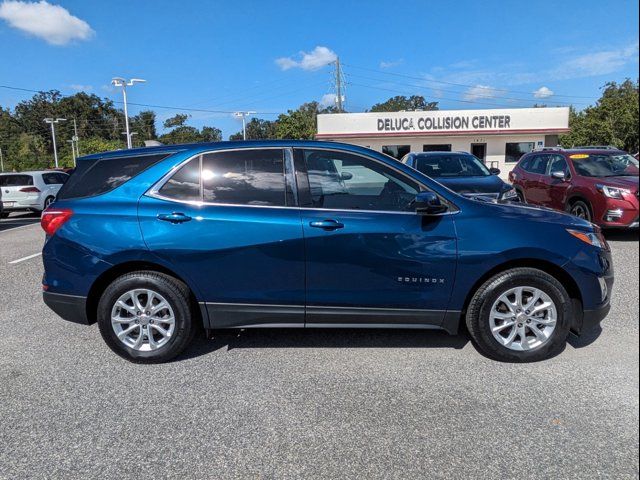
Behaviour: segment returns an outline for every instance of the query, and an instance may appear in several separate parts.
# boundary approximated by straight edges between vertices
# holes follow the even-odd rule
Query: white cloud
[[[470,88],[465,92],[464,99],[467,100],[472,101],[480,99],[487,99],[495,97],[498,93],[492,87],[485,85],[477,85]]]
[[[337,54],[325,46],[316,46],[314,50],[310,52],[301,51],[298,58],[290,57],[282,57],[275,60],[276,64],[283,70],[288,70],[292,68],[300,68],[309,71],[317,70],[337,60]]]
[[[611,50],[606,50],[584,54],[573,58],[567,61],[554,71],[555,78],[565,79],[609,74],[614,72],[634,61],[638,61],[639,46],[637,42],[623,48]]]
[[[541,99],[548,98],[554,95],[554,92],[546,86],[542,86],[533,92],[533,96],[536,98]]]
[[[324,95],[323,96],[320,101],[320,104],[325,107],[334,106],[336,105],[337,94],[329,93]]]
[[[74,40],[87,40],[95,34],[87,22],[74,16],[66,9],[58,5],[53,5],[44,0],[37,2],[31,2],[12,0],[6,0],[0,4],[0,18],[5,20],[12,27],[44,40],[53,45],[64,45]]]
[[[392,68],[396,66],[400,65],[405,61],[402,59],[397,59],[399,60],[387,61],[381,61],[379,65],[380,69],[387,69]]]
[[[89,92],[93,90],[93,86],[89,85],[73,84],[71,84],[70,87],[72,90],[80,92],[80,91]]]

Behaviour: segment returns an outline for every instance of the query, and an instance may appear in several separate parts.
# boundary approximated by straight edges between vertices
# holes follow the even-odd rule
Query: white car
[[[0,174],[0,181],[1,199],[3,208],[0,215],[5,218],[11,211],[28,210],[35,212],[41,212],[54,201],[59,190],[69,177],[66,173],[55,171],[34,171],[32,172],[10,173],[4,173]]]

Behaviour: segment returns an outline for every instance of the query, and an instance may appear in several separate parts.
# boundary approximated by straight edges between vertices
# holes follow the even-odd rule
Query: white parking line
[[[36,225],[40,226],[39,222],[37,223],[33,223],[25,225],[22,225],[14,227],[13,226],[6,229],[0,230],[0,234],[4,232],[7,232],[16,230],[29,227]],[[4,221],[1,225],[4,225]]]
[[[15,260],[9,262],[9,264],[16,264],[33,258],[37,257],[41,255],[41,252],[34,254]]]

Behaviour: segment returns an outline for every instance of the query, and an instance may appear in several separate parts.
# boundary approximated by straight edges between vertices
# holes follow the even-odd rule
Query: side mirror
[[[353,174],[349,172],[342,172],[340,176],[343,181],[350,180],[353,178]]]
[[[566,175],[564,171],[556,171],[551,173],[551,177],[558,180],[565,181],[566,179]]]
[[[416,195],[414,202],[415,211],[419,214],[429,216],[440,215],[448,211],[448,206],[442,203],[437,195],[432,192],[428,191],[426,192],[421,192]]]
[[[492,175],[499,175],[501,172],[501,170],[497,168],[490,168],[489,171]]]

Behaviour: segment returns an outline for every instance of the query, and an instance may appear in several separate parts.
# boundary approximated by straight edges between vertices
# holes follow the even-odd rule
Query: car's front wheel
[[[137,271],[118,277],[105,290],[98,304],[98,322],[101,335],[110,348],[119,355],[129,360],[147,363],[158,363],[170,360],[183,351],[192,339],[195,327],[190,308],[189,291],[185,284],[172,277],[158,272],[146,271]]]
[[[592,221],[591,209],[587,202],[581,200],[577,200],[570,205],[569,212],[572,215],[590,222]]]
[[[513,362],[528,362],[546,359],[558,353],[564,348],[569,331],[573,312],[571,299],[566,290],[557,279],[543,271],[531,268],[516,268],[499,273],[488,280],[475,293],[467,309],[466,322],[471,336],[482,352],[494,359]]]

